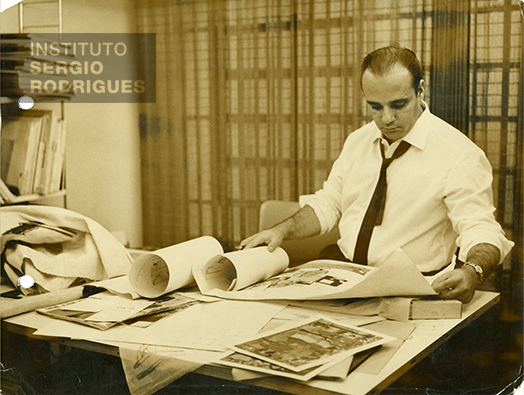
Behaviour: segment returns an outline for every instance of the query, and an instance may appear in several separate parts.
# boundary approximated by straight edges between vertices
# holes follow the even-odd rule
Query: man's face
[[[412,76],[407,68],[396,64],[389,72],[382,76],[378,76],[372,73],[369,69],[365,71],[362,77],[362,86],[363,94],[372,111],[372,115],[373,119],[383,135],[390,143],[404,137],[412,128],[416,121],[423,111],[422,106],[425,85],[422,79],[417,90],[412,87]]]

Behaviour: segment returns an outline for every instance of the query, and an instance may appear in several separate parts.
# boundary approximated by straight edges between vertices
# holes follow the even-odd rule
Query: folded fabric
[[[36,206],[10,206],[1,208],[1,251],[5,259],[4,269],[15,286],[19,277],[24,274],[29,275],[34,279],[39,292],[65,289],[77,280],[102,280],[126,274],[131,266],[132,259],[125,247],[107,230],[95,221],[71,210],[58,207]]]

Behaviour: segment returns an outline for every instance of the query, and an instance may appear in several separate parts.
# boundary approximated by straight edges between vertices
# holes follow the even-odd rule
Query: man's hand
[[[282,242],[284,238],[284,234],[278,226],[273,228],[262,231],[251,236],[241,241],[239,247],[240,249],[247,248],[252,248],[262,244],[267,244],[269,252],[272,252],[279,247]]]
[[[296,239],[303,238],[318,234],[320,231],[320,223],[313,209],[309,205],[305,205],[293,215],[280,223],[269,229],[257,233],[243,240],[237,248],[241,249],[246,248],[251,248],[263,244],[267,244],[269,252],[273,252],[281,244],[284,239]]]
[[[463,266],[446,273],[439,277],[433,282],[432,286],[442,299],[457,299],[465,303],[470,302],[473,297],[476,288],[479,284],[479,279],[475,269],[468,265]],[[472,247],[467,255],[466,261],[474,263],[482,268],[484,275],[486,279],[495,269],[498,263],[500,256],[500,251],[496,246],[486,243],[481,243]]]
[[[437,278],[432,284],[433,289],[438,293],[441,298],[446,299],[457,299],[464,303],[469,303],[473,297],[476,288],[479,282],[476,272],[470,267],[465,266],[448,272]]]

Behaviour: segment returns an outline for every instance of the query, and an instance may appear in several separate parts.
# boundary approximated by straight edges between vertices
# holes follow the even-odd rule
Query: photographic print
[[[135,338],[138,343],[124,342],[118,331],[147,332],[160,327],[168,342],[182,344],[165,312],[102,330],[68,321],[76,317],[99,326],[113,325],[116,314],[106,319],[88,311],[63,312],[58,319],[34,311],[71,301],[75,285],[128,273],[130,249],[149,255],[177,245],[173,266],[152,258],[136,278],[149,292],[140,296],[153,299],[193,284],[192,264],[209,249],[194,246],[181,255],[179,245],[208,235],[216,239],[217,254],[281,248],[289,255],[289,269],[248,286],[240,278],[269,268],[255,260],[246,264],[247,272],[224,270],[227,288],[206,296],[264,305],[284,300],[295,305],[312,301],[426,295],[462,304],[461,319],[415,320],[419,326],[385,365],[383,375],[365,376],[353,371],[344,382],[302,381],[280,377],[234,383],[228,367],[205,362],[188,386],[205,395],[218,392],[265,394],[258,384],[270,380],[277,391],[304,394],[412,393],[420,390],[444,395],[517,392],[523,381],[524,146],[523,69],[524,0],[54,0],[1,0],[1,176],[0,189],[2,241],[8,236],[7,214],[39,209],[42,215],[24,221],[16,238],[2,245],[2,390],[7,393],[8,377],[27,393],[63,394],[134,393],[127,383],[137,383],[137,393],[152,394],[165,385],[165,393],[187,393],[186,381],[174,376],[183,369],[155,365],[152,358],[121,358],[120,345],[104,343],[99,337],[110,335],[123,344],[139,344],[153,353],[159,336]],[[100,249],[89,255],[75,243],[58,240],[24,241],[35,221],[64,230],[72,228],[52,208],[94,223],[123,250],[118,259]],[[259,337],[258,330],[224,343],[229,333],[208,317],[221,318],[220,303],[201,303],[179,311],[173,319],[193,345],[225,348]],[[300,330],[286,340],[305,349],[277,348],[279,338],[256,340],[276,349],[267,357],[248,355],[283,369],[288,356],[299,370],[350,351]],[[233,310],[235,331],[260,320],[259,309]],[[398,247],[413,264],[389,271],[386,261]],[[30,268],[41,275],[32,287],[18,287],[18,279]],[[135,360],[144,360],[143,372],[155,371],[158,375],[128,377]],[[303,266],[316,260],[337,260],[340,266]],[[286,230],[283,222],[305,209],[295,217],[303,220]],[[194,309],[211,312],[184,322]],[[38,336],[35,331],[56,331],[58,336]],[[76,338],[83,332],[95,333],[96,339]],[[31,261],[18,253],[31,250]],[[368,361],[379,360],[382,352],[373,354]],[[416,276],[431,294],[418,286]],[[76,250],[69,259],[68,245]],[[329,315],[324,309],[310,313]],[[216,383],[217,371],[224,380]]]
[[[326,364],[314,367],[297,372],[269,362],[244,354],[234,352],[220,359],[218,363],[228,366],[243,369],[250,370],[271,375],[280,376],[302,381],[307,381],[315,377],[340,361],[332,361]]]
[[[284,329],[280,328],[273,332],[234,346],[235,351],[263,360],[296,372],[300,372],[326,363],[334,360],[338,361],[359,352],[393,340],[392,337],[367,330],[362,328],[341,324],[324,317],[313,317]]]

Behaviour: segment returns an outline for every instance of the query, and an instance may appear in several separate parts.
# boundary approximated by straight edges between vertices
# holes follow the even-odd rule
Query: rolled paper
[[[203,236],[198,238],[160,249],[156,251],[139,256],[133,263],[128,275],[131,284],[137,293],[141,296],[147,298],[156,298],[180,288],[194,284],[195,280],[192,273],[192,265],[206,262],[212,257],[224,252],[220,242],[211,236]]]
[[[14,299],[2,298],[0,313],[2,319],[57,304],[64,303],[81,298],[83,295],[84,286],[77,286],[68,288],[35,295],[24,296],[20,299]]]
[[[202,293],[208,292],[214,289],[218,289],[224,291],[236,291],[283,272],[289,266],[289,258],[286,252],[280,247],[273,252],[269,252],[266,246],[220,254],[214,257],[202,264],[193,266],[193,274],[199,288]]]

